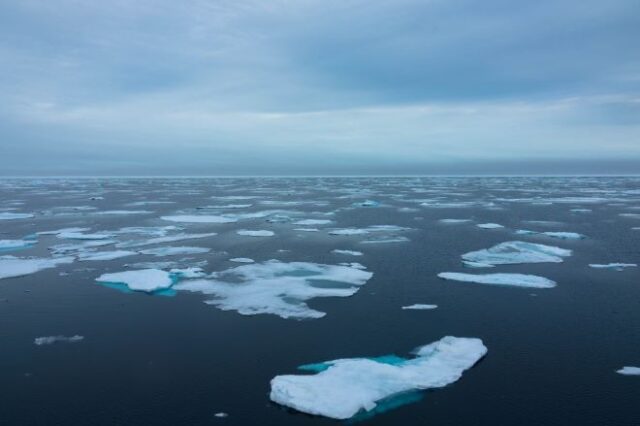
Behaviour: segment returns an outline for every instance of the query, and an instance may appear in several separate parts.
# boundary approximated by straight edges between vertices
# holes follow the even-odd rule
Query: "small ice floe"
[[[183,281],[173,286],[174,290],[198,292],[215,297],[204,302],[215,306],[222,310],[233,310],[243,315],[273,314],[283,318],[306,319],[322,318],[326,313],[311,309],[305,302],[315,297],[347,297],[352,295],[372,277],[372,273],[353,267],[337,265],[327,265],[302,262],[283,263],[273,259],[266,262],[243,265],[212,274],[210,279]]]
[[[143,210],[109,210],[105,211],[100,211],[92,213],[92,214],[97,215],[102,215],[107,216],[111,215],[115,216],[138,215],[150,214],[154,213],[153,211]]]
[[[242,236],[259,237],[268,237],[273,236],[276,234],[274,232],[267,230],[239,230],[235,233]]]
[[[233,258],[229,259],[229,261],[239,263],[254,263],[254,260],[250,258],[246,258],[240,257],[238,258]]]
[[[175,268],[170,270],[170,274],[181,279],[186,279],[201,278],[206,275],[202,268],[198,267],[191,267],[187,268]]]
[[[366,270],[366,267],[360,263],[356,262],[342,262],[338,264],[340,265],[363,270]]]
[[[224,418],[228,417],[228,413],[223,412],[219,412],[214,414],[214,417],[219,418]]]
[[[65,264],[72,263],[75,259],[72,257],[46,258],[19,258],[12,256],[0,256],[0,279],[17,277],[32,274],[47,269],[54,268],[60,264]]]
[[[326,225],[331,223],[332,221],[331,220],[323,219],[304,219],[306,220],[302,220],[292,223],[295,225],[309,226]]]
[[[469,274],[467,273],[460,273],[446,272],[444,273],[439,273],[437,277],[447,280],[492,285],[498,285],[522,287],[535,288],[552,288],[556,286],[555,282],[546,278],[534,275],[514,273]]]
[[[87,234],[79,232],[61,232],[56,235],[59,238],[63,239],[84,240],[105,240],[113,237],[113,234],[103,233],[99,233]]]
[[[588,213],[592,212],[592,209],[584,208],[574,208],[570,210],[570,211],[574,213]]]
[[[404,398],[412,392],[444,387],[460,379],[464,371],[472,367],[488,352],[481,339],[446,336],[438,341],[418,348],[414,352],[415,358],[407,359],[393,355],[371,358],[347,358],[299,367],[317,374],[275,376],[271,381],[270,399],[277,403],[305,413],[343,420],[351,418],[359,414],[373,414],[391,409],[405,403],[415,401],[420,398]]]
[[[630,366],[624,366],[624,367],[616,371],[616,373],[623,375],[636,376],[640,376],[640,367]]]
[[[609,263],[607,264],[589,264],[589,267],[593,268],[602,269],[612,269],[616,271],[622,271],[626,268],[635,267],[637,267],[637,264],[633,263]]]
[[[331,251],[331,252],[335,254],[339,254],[355,256],[361,256],[364,254],[363,253],[359,251],[347,250],[335,249]]]
[[[169,272],[156,269],[147,269],[143,270],[138,270],[104,274],[97,278],[96,281],[107,284],[117,284],[124,285],[129,289],[135,291],[140,291],[149,293],[170,288],[176,282]]]
[[[430,310],[435,309],[439,306],[432,304],[411,304],[413,305],[403,306],[402,307],[403,310]]]
[[[29,213],[20,213],[4,212],[0,212],[0,220],[11,220],[22,219],[33,218],[34,216],[33,214]]]
[[[498,244],[488,249],[484,249],[467,253],[462,255],[462,259],[467,262],[472,262],[478,265],[484,264],[489,265],[518,264],[531,263],[559,263],[563,261],[563,257],[571,256],[572,251],[567,249],[540,244],[531,243],[519,241],[511,241]]]
[[[467,223],[471,222],[471,219],[457,219],[449,218],[447,219],[440,219],[438,222],[445,224],[460,224]]]
[[[38,242],[35,240],[23,239],[25,240],[0,240],[0,251],[8,251],[21,249],[30,248]]]
[[[48,231],[37,232],[36,235],[57,235],[63,233],[73,233],[84,232],[90,230],[90,228],[72,227],[70,228],[65,228],[56,230]]]
[[[330,231],[329,232],[330,235],[341,236],[364,235],[369,233],[370,232],[365,229],[351,228],[346,228],[342,229],[338,229]]]
[[[317,228],[295,228],[292,230],[296,231],[301,232],[319,232],[319,229]]]
[[[375,244],[396,243],[406,242],[410,241],[407,237],[401,236],[390,236],[388,237],[376,237],[367,239],[360,242],[362,244]]]
[[[397,232],[409,230],[409,228],[407,228],[395,225],[374,225],[364,228],[349,228],[335,229],[328,232],[330,235],[343,236],[364,235],[368,234],[373,233]]]
[[[82,341],[84,338],[84,336],[78,335],[71,336],[67,337],[68,336],[57,335],[59,336],[52,336],[38,337],[34,339],[34,344],[39,346],[44,345],[50,345],[58,342],[71,343],[76,343]]]
[[[480,224],[477,224],[476,226],[483,229],[495,229],[504,228],[504,226],[496,223],[484,223]]]
[[[168,256],[183,255],[200,254],[209,252],[211,248],[199,247],[181,246],[183,247],[160,247],[151,249],[141,250],[140,253],[142,254],[158,256]]]
[[[380,206],[380,203],[374,200],[364,200],[366,201],[358,202],[357,202],[352,205],[359,207],[376,207]]]
[[[195,239],[199,239],[206,238],[217,235],[217,233],[200,233],[196,234],[180,233],[180,234],[168,236],[164,236],[148,239],[147,240],[129,241],[118,243],[116,246],[120,248],[129,248],[168,243],[188,240]]]
[[[640,213],[620,213],[619,216],[626,218],[635,219],[640,219]]]
[[[520,235],[534,235],[539,234],[539,232],[525,229],[520,229],[515,231],[515,234]]]
[[[583,235],[578,233],[572,232],[544,232],[541,234],[551,237],[561,239],[573,240],[577,240],[587,238]]]
[[[161,219],[166,221],[186,223],[214,223],[218,224],[231,223],[237,222],[237,218],[230,217],[218,215],[174,215],[170,216],[162,216]]]
[[[108,261],[130,256],[138,254],[138,253],[133,251],[119,250],[114,250],[112,251],[86,252],[78,254],[78,260],[83,261]]]
[[[116,240],[89,240],[81,243],[67,244],[60,244],[49,247],[49,249],[53,254],[58,255],[66,255],[64,254],[77,255],[89,251],[91,251],[96,248],[114,244]]]

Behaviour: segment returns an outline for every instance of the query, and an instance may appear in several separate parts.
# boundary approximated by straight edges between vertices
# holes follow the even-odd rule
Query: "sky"
[[[640,2],[636,0],[475,0],[120,0],[98,1],[66,0],[0,0],[0,175],[232,175],[467,174],[640,174]]]

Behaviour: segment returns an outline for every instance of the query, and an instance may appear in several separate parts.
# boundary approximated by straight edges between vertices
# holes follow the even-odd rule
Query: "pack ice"
[[[404,359],[399,357],[363,358],[340,359],[319,364],[324,367],[315,375],[280,375],[272,379],[270,397],[272,401],[312,415],[319,415],[335,419],[348,419],[361,412],[374,410],[381,401],[406,392],[444,387],[460,379],[464,371],[472,367],[488,352],[481,339],[446,336],[438,341],[418,348],[413,359]]]
[[[117,284],[125,284],[130,290],[147,292],[149,293],[160,290],[166,289],[172,286],[174,282],[170,273],[157,269],[145,269],[141,270],[127,271],[122,272],[103,274],[95,280],[102,283]]]
[[[534,275],[514,273],[471,274],[464,273],[445,272],[438,274],[438,277],[447,280],[493,285],[503,285],[520,287],[539,288],[552,288],[556,286],[555,282],[546,278]]]
[[[475,266],[484,265],[490,266],[495,265],[533,263],[543,263],[547,262],[556,263],[562,262],[563,258],[571,255],[571,250],[540,244],[518,241],[509,241],[494,246],[488,249],[484,249],[463,254],[462,257],[465,262],[472,262]]]
[[[12,256],[0,256],[0,279],[7,278],[17,277],[32,274],[45,269],[53,268],[60,264],[73,263],[74,257],[45,258],[19,258]]]
[[[197,292],[215,297],[204,302],[225,310],[234,310],[243,315],[273,314],[285,318],[306,319],[321,318],[326,314],[311,308],[304,302],[317,297],[347,297],[356,293],[359,286],[363,285],[372,277],[372,273],[355,267],[340,265],[327,265],[303,262],[286,263],[275,260],[265,262],[243,265],[212,274],[212,279],[185,281],[175,285],[172,289]]]

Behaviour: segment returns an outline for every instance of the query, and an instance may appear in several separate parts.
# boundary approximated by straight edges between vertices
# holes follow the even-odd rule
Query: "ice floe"
[[[460,224],[467,223],[471,222],[471,219],[457,219],[449,218],[447,219],[440,219],[439,222],[445,224]]]
[[[186,223],[214,223],[218,224],[231,223],[237,222],[236,218],[229,217],[218,215],[175,215],[171,216],[162,216],[161,219],[166,221]]]
[[[609,263],[607,264],[589,264],[589,267],[593,268],[602,269],[612,269],[616,271],[621,271],[627,268],[633,267],[637,267],[637,264],[633,263]]]
[[[16,240],[11,239],[9,240],[0,240],[0,251],[7,251],[27,248],[31,247],[38,242],[35,240],[24,239]]]
[[[113,237],[113,234],[105,233],[99,233],[87,234],[80,232],[60,232],[55,235],[59,238],[63,239],[86,240],[103,240],[108,239]]]
[[[145,269],[143,270],[137,270],[103,274],[95,280],[101,283],[114,284],[122,284],[127,286],[130,290],[147,292],[149,293],[169,288],[176,282],[168,272],[156,269]]]
[[[33,218],[34,216],[33,214],[29,213],[20,213],[4,212],[0,212],[0,220],[9,220],[22,219]]]
[[[498,285],[522,287],[537,288],[552,288],[556,286],[555,282],[546,278],[534,275],[514,273],[469,274],[464,273],[444,272],[446,273],[439,273],[438,277],[447,280],[492,285]]]
[[[636,376],[640,376],[640,367],[628,366],[624,366],[624,367],[616,371],[616,373],[623,375]]]
[[[313,309],[306,305],[305,301],[318,297],[346,297],[355,294],[360,286],[365,284],[373,274],[363,270],[349,266],[316,264],[304,262],[296,262],[286,263],[275,260],[265,262],[243,265],[212,274],[210,279],[184,281],[175,285],[173,289],[197,292],[216,297],[205,302],[224,310],[234,310],[243,315],[272,314],[285,318],[308,319],[324,317],[325,313]]]
[[[73,233],[84,232],[90,230],[90,228],[78,227],[72,227],[70,228],[65,228],[56,230],[48,231],[43,231],[35,233],[38,235],[56,235],[64,233]]]
[[[308,414],[324,416],[335,419],[349,419],[363,412],[369,412],[384,404],[389,398],[409,392],[444,387],[460,379],[464,371],[472,367],[487,353],[487,349],[480,339],[447,336],[437,341],[419,348],[415,352],[415,358],[406,359],[395,356],[389,356],[377,358],[360,358],[340,359],[319,364],[314,375],[280,375],[272,379],[270,397],[272,401]]]
[[[403,306],[402,307],[403,310],[430,310],[435,309],[439,306],[432,304],[411,304],[413,305]]]
[[[75,259],[72,257],[46,258],[20,258],[12,256],[0,256],[0,279],[17,277],[32,274],[47,269],[54,268],[58,265],[72,263]]]
[[[119,250],[115,250],[111,251],[106,251],[88,252],[80,253],[77,260],[84,261],[108,261],[130,256],[138,254],[138,253],[133,251]]]
[[[472,262],[476,267],[483,264],[490,265],[516,264],[533,263],[543,263],[547,262],[556,263],[562,262],[564,257],[570,256],[572,252],[571,250],[540,244],[518,241],[509,241],[494,246],[488,249],[484,249],[467,253],[462,255],[463,260],[467,262]]]
[[[355,256],[361,256],[364,254],[363,253],[359,251],[349,250],[335,249],[331,251],[331,252],[335,254],[339,254]]]
[[[211,248],[199,247],[182,246],[180,247],[160,247],[151,249],[141,250],[140,253],[142,254],[158,256],[166,256],[183,255],[200,254],[209,252]]]
[[[266,230],[240,230],[236,231],[237,234],[242,236],[261,237],[268,237],[273,236],[276,234],[272,231]]]
[[[497,229],[504,228],[504,226],[496,223],[484,223],[480,224],[477,224],[476,226],[483,229]]]
[[[52,336],[38,337],[34,339],[34,344],[39,346],[44,345],[50,345],[58,342],[71,343],[76,343],[82,341],[85,337],[80,335],[68,336],[58,335],[56,336]]]
[[[583,235],[578,233],[572,232],[544,232],[541,234],[551,237],[560,239],[577,240],[587,238]]]
[[[306,220],[301,220],[293,223],[294,225],[311,226],[324,225],[329,224],[333,221],[330,220],[322,219],[304,219]]]
[[[229,259],[229,261],[239,263],[254,263],[254,260],[250,258],[245,258],[239,257],[241,258],[233,258]]]

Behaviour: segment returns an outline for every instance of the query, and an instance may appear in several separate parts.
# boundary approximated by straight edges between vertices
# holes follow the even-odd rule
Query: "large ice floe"
[[[339,265],[329,265],[301,262],[286,263],[274,260],[264,262],[244,265],[212,274],[210,279],[184,281],[175,285],[172,289],[204,293],[215,298],[204,301],[223,310],[234,310],[243,315],[272,314],[284,318],[307,319],[322,318],[326,313],[310,308],[305,302],[316,297],[347,297],[352,295],[372,277],[372,273],[355,267]]]
[[[622,271],[626,268],[635,267],[637,267],[637,264],[633,263],[610,263],[606,264],[589,264],[589,267],[599,269],[612,269],[616,271]]]
[[[75,259],[72,257],[45,258],[20,258],[12,256],[0,256],[0,279],[16,277],[32,274],[40,271],[46,269],[54,268],[60,264],[65,264],[72,263]]]
[[[24,239],[16,240],[11,239],[7,240],[0,240],[0,252],[4,251],[8,251],[29,248],[33,246],[33,245],[37,243],[37,240]]]
[[[482,284],[512,286],[534,288],[552,288],[556,286],[555,282],[544,277],[533,275],[514,273],[470,274],[466,273],[445,272],[438,274],[438,277],[447,280]]]
[[[33,214],[29,213],[20,213],[4,212],[0,212],[0,220],[9,220],[22,219],[33,218],[34,216]]]
[[[281,375],[271,379],[270,399],[277,403],[313,415],[319,415],[335,419],[349,419],[357,415],[386,410],[402,404],[398,399],[417,391],[444,387],[460,379],[464,371],[472,367],[488,352],[481,339],[446,336],[438,341],[418,348],[414,352],[415,358],[407,359],[392,355],[374,358],[357,358],[341,359],[299,367],[304,370],[317,372],[312,375]]]
[[[126,286],[130,290],[151,293],[170,288],[176,281],[175,277],[170,273],[159,269],[145,269],[141,270],[137,270],[103,274],[95,280],[101,283],[115,285],[115,286],[122,285]]]
[[[242,236],[259,237],[268,237],[273,236],[275,235],[273,231],[265,230],[239,230],[235,233]]]
[[[518,241],[509,241],[494,246],[488,249],[484,249],[463,254],[462,258],[465,262],[477,267],[510,264],[539,263],[551,262],[552,263],[559,263],[563,261],[563,257],[571,256],[572,251],[567,249],[547,245]]]

